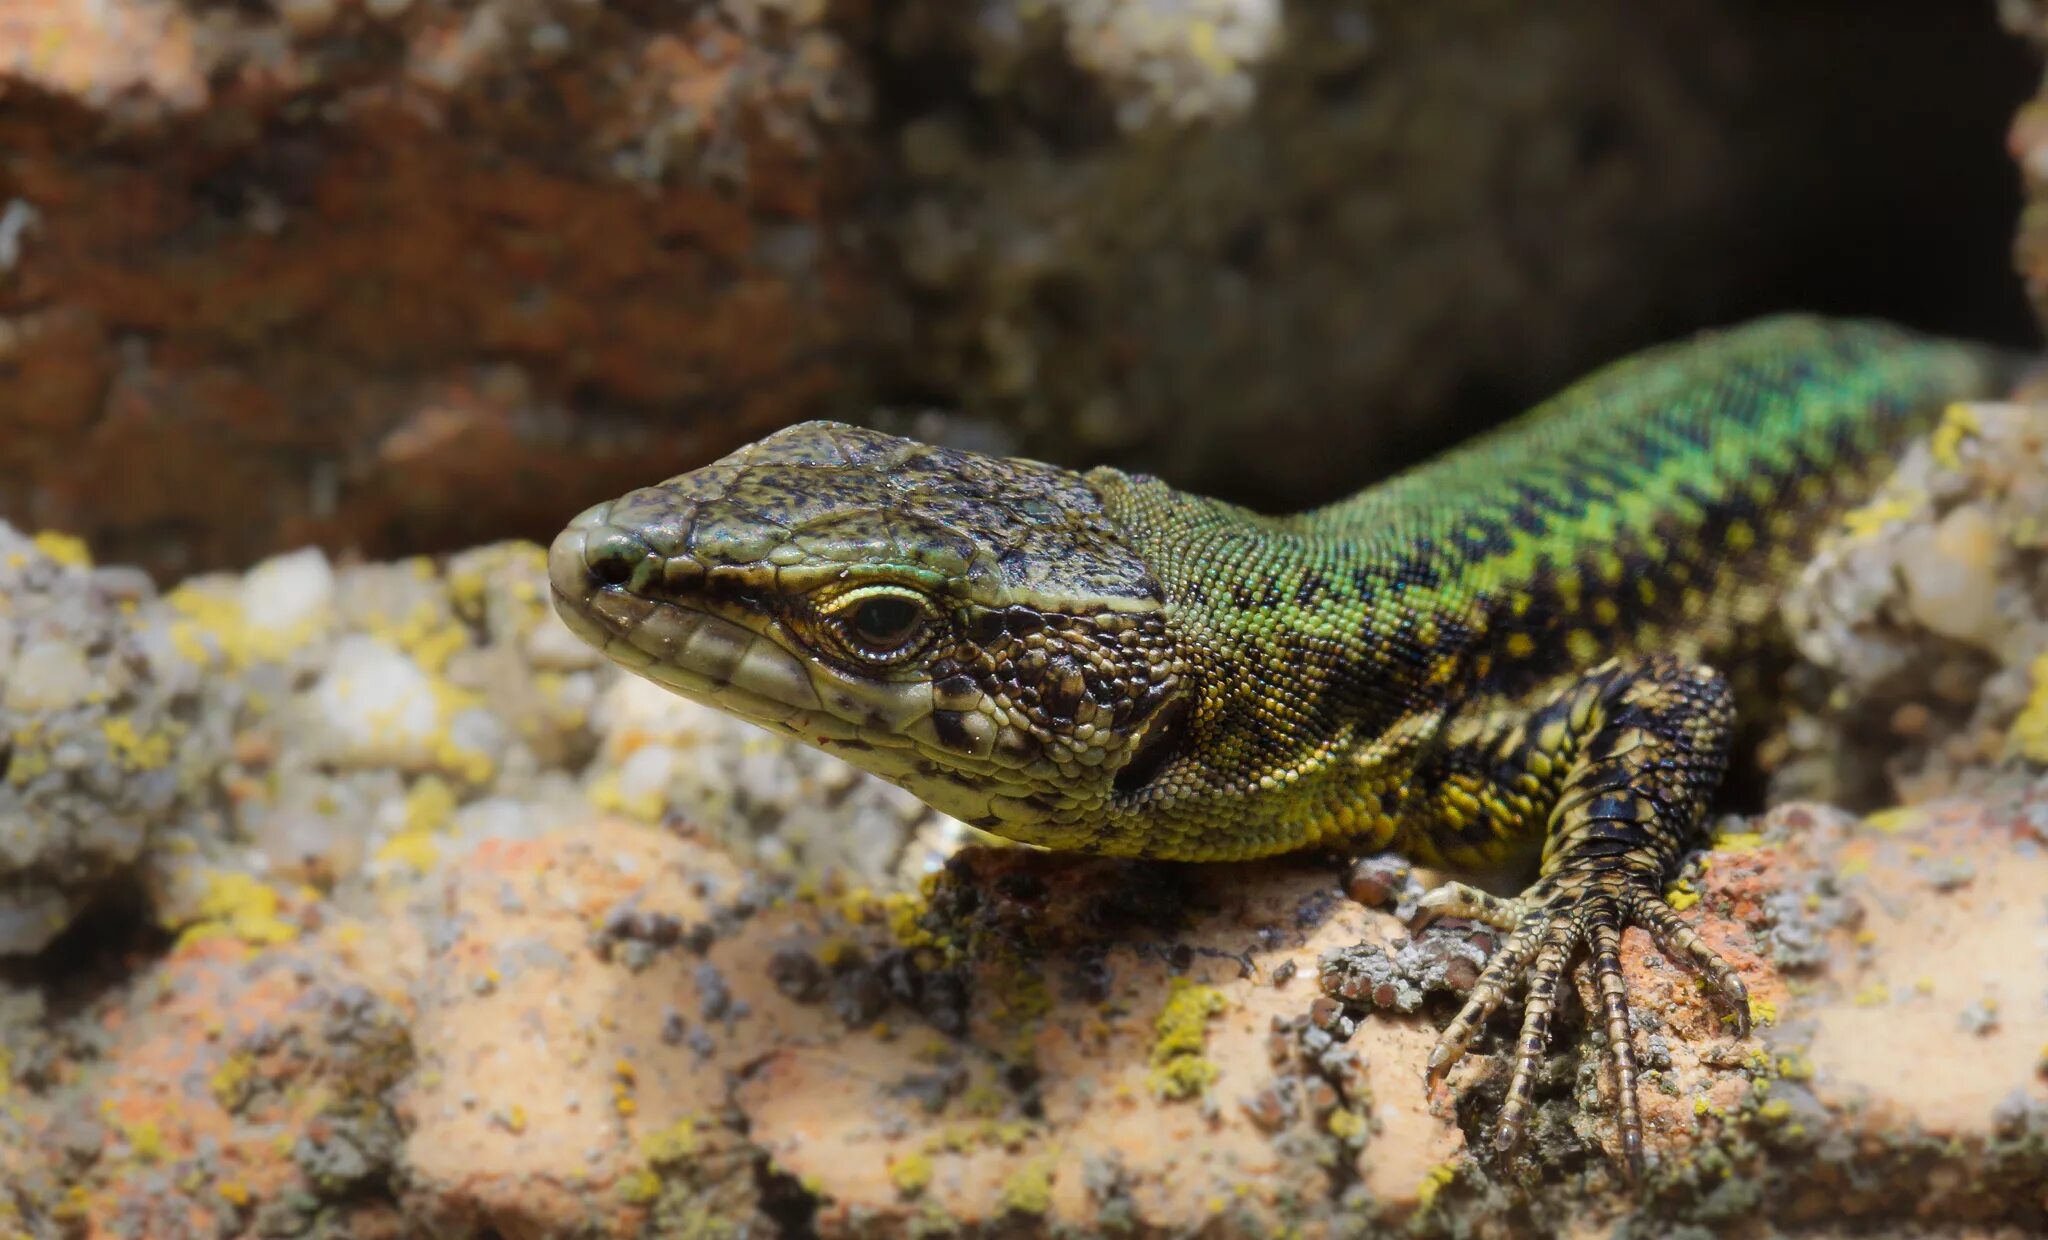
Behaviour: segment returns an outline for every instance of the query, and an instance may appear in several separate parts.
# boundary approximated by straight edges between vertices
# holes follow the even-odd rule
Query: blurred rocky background
[[[1549,4],[1116,0],[9,0],[0,24],[0,518],[85,536],[101,556],[171,578],[309,543],[383,556],[549,532],[566,511],[803,418],[946,409],[978,438],[1061,461],[1119,462],[1253,503],[1286,508],[1335,495],[1521,407],[1601,360],[1655,339],[1776,307],[1878,313],[1922,326],[2022,341],[2029,328],[2009,271],[2017,180],[2000,140],[2036,74],[2018,29],[2031,8],[1933,0],[1678,0]]]

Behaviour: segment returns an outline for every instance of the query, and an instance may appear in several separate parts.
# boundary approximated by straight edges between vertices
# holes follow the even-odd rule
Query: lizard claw
[[[1614,872],[1579,874],[1560,872],[1541,879],[1519,901],[1485,897],[1491,905],[1470,904],[1467,889],[1424,900],[1425,907],[1465,917],[1476,907],[1517,917],[1459,1011],[1441,1034],[1426,1063],[1432,1089],[1464,1054],[1483,1026],[1515,990],[1525,991],[1524,1013],[1514,1049],[1507,1097],[1499,1117],[1493,1145],[1504,1155],[1520,1145],[1533,1109],[1534,1080],[1546,1052],[1557,994],[1579,949],[1588,949],[1597,996],[1598,1018],[1607,1035],[1607,1057],[1614,1068],[1624,1169],[1631,1179],[1640,1172],[1643,1155],[1642,1123],[1637,1098],[1638,1067],[1630,1027],[1627,994],[1620,963],[1620,937],[1626,925],[1642,925],[1668,954],[1684,957],[1709,978],[1736,1009],[1738,1031],[1748,1030],[1747,994],[1738,974],[1673,912],[1657,892]]]

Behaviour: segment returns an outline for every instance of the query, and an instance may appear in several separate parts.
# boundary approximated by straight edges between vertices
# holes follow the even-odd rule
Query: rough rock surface
[[[1278,506],[1341,491],[1464,429],[1462,409],[1496,417],[1629,346],[1772,304],[1781,273],[1829,263],[1883,273],[1880,294],[1971,267],[1959,246],[1897,248],[1881,221],[1937,232],[1935,211],[1988,198],[1970,171],[1973,136],[1995,131],[2020,58],[1940,2],[1883,0],[1877,14],[1823,3],[1528,6],[1386,0],[987,0],[718,0],[612,6],[567,0],[279,0],[272,4],[191,4],[170,0],[11,0],[0,13],[0,519],[84,535],[103,557],[171,579],[313,542],[385,556],[551,529],[584,503],[708,459],[783,422],[907,400],[997,420],[1038,454],[1133,463]]]
[[[1869,805],[1926,799],[1971,784],[2003,761],[2048,762],[2048,422],[2039,403],[1954,404],[1935,433],[1905,451],[1895,471],[1868,503],[1846,515],[1792,589],[1782,610],[1802,659],[1793,677],[1795,712],[1769,753],[1778,793]]]
[[[2048,1224],[2047,954],[2040,943],[2048,785],[2032,781],[1982,800],[1868,819],[1794,804],[1721,841],[1680,888],[1688,917],[1744,971],[1762,1029],[1739,1042],[1695,980],[1631,934],[1626,944],[1653,1164],[1643,1184],[1625,1190],[1608,1163],[1608,1088],[1596,1054],[1555,1056],[1528,1149],[1504,1164],[1481,1158],[1501,1087],[1498,1036],[1433,1099],[1423,1093],[1422,1062],[1452,994],[1417,1014],[1355,1014],[1315,996],[1319,959],[1359,941],[1399,947],[1410,935],[1397,918],[1342,898],[1328,869],[1308,864],[1198,869],[1055,860],[1014,850],[971,850],[920,896],[889,899],[765,880],[698,841],[614,819],[527,841],[488,842],[445,872],[438,902],[367,918],[340,913],[311,892],[281,892],[269,934],[227,921],[203,925],[57,1027],[7,1011],[8,1092],[0,1124],[13,1224],[46,1235],[66,1219],[105,1234],[717,1235],[805,1228],[830,1237],[1012,1229],[1334,1235],[1400,1223],[1420,1234],[1504,1235],[1604,1223],[1747,1230],[1868,1220]]]
[[[527,838],[584,820],[594,809],[657,825],[688,805],[691,821],[749,856],[796,875],[830,871],[861,882],[904,887],[937,864],[967,830],[903,793],[825,757],[623,675],[560,625],[547,605],[543,552],[529,544],[498,544],[448,558],[336,568],[317,550],[276,557],[245,574],[193,578],[161,597],[136,569],[94,569],[78,543],[50,535],[30,540],[0,523],[0,957],[40,951],[94,901],[140,892],[154,921],[174,931],[242,902],[252,872],[329,888],[346,903],[421,877],[485,839]]]

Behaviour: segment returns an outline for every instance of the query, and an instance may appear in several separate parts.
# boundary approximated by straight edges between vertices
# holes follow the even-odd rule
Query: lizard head
[[[814,422],[789,428],[707,466],[587,509],[555,539],[548,558],[555,607],[570,628],[622,665],[681,694],[821,748],[902,786],[943,812],[1011,839],[1070,848],[1093,847],[1106,810],[1168,756],[1188,699],[1188,673],[1168,630],[1161,586],[1119,535],[1083,476],[1037,462],[987,457],[834,423]]]

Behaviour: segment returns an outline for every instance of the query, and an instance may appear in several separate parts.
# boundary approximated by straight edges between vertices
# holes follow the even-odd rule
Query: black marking
[[[949,710],[934,710],[931,717],[936,738],[948,749],[960,752],[970,752],[972,748],[972,739],[962,723],[963,713]]]
[[[1170,694],[1163,685],[1152,687],[1139,704],[1139,711],[1151,720],[1130,760],[1118,771],[1113,781],[1114,790],[1121,795],[1131,795],[1147,787],[1164,767],[1181,752],[1189,733],[1191,694]]]

